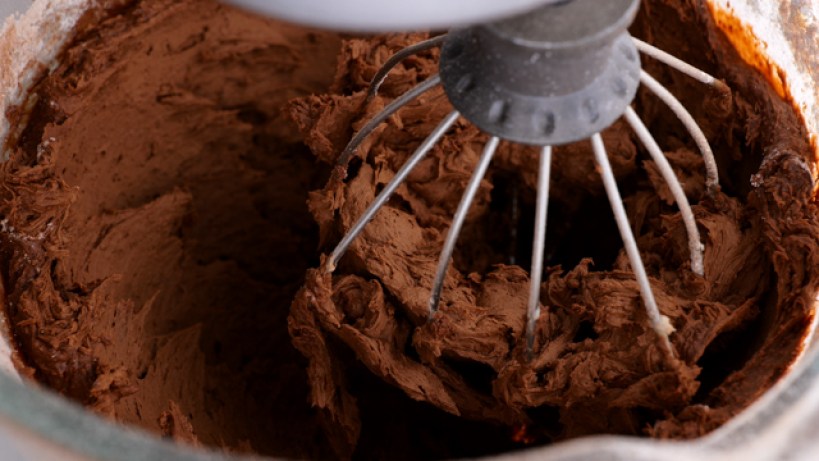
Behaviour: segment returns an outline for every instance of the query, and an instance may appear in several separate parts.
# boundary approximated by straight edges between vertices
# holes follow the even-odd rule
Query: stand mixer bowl
[[[814,459],[819,456],[819,444],[810,430],[819,418],[819,350],[811,334],[805,341],[805,352],[785,377],[750,408],[710,435],[693,441],[670,442],[628,437],[604,436],[585,438],[541,448],[501,455],[497,459],[519,460],[534,459],[565,460],[602,459],[624,460],[645,459],[769,459],[779,456],[797,459]],[[127,430],[106,421],[65,400],[39,388],[24,384],[16,375],[10,359],[10,350],[6,341],[0,341],[0,423],[0,459],[148,459],[193,460],[228,459],[224,454],[185,448],[133,430]],[[765,54],[788,75],[788,89],[816,142],[819,130],[819,36],[805,38],[805,24],[812,24],[815,32],[819,18],[819,1],[792,1],[791,14],[786,15],[773,3],[753,0],[717,0],[712,0],[714,8],[734,15],[749,27],[760,42],[768,44]],[[57,53],[56,34],[42,37],[45,59]],[[20,88],[18,93],[4,89],[3,98],[22,98],[25,90]],[[22,11],[29,2],[22,0],[11,3]],[[13,67],[3,71],[22,72],[26,70]],[[517,9],[509,1],[507,14]],[[70,11],[70,2],[66,2],[64,11]]]

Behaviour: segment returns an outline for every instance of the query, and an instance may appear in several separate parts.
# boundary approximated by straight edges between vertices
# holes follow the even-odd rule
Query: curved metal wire
[[[597,132],[591,139],[595,156],[609,201],[634,274],[638,283],[645,308],[651,326],[661,341],[661,345],[668,354],[673,357],[674,355],[669,336],[674,330],[668,318],[661,314],[657,305],[633,234],[626,213],[606,151],[601,135]]]
[[[377,72],[370,83],[365,101],[365,106],[372,101],[391,70],[401,62],[408,57],[416,54],[436,47],[441,45],[446,37],[446,33],[420,42],[406,47],[392,55]]]
[[[535,217],[535,226],[532,251],[532,259],[530,273],[530,289],[527,308],[526,339],[527,355],[531,357],[534,345],[536,323],[541,314],[540,303],[540,293],[544,259],[546,231],[552,155],[552,146],[544,146],[541,151],[540,156],[538,180],[538,188]]]
[[[691,270],[698,275],[703,276],[704,272],[703,255],[704,249],[693,212],[684,191],[671,166],[654,138],[632,108],[628,106],[624,114],[625,118],[648,151],[661,173],[679,207],[688,236]]]
[[[326,262],[326,272],[333,272],[338,262],[355,239],[363,230],[366,225],[371,221],[379,209],[384,205],[399,186],[404,182],[411,171],[427,154],[456,121],[460,115],[457,111],[453,111],[446,117],[439,124],[422,143],[408,160],[385,187],[336,247]]]
[[[468,184],[454,217],[441,252],[429,302],[429,314],[430,318],[437,312],[444,280],[460,232],[474,198],[478,191],[481,182],[497,149],[499,142],[499,137],[492,137],[487,143],[476,168]]]
[[[711,75],[666,52],[639,39],[632,37],[633,42],[639,51],[657,60],[700,82],[721,90],[726,90],[729,88],[724,83]]]
[[[664,350],[674,358],[674,353],[668,336],[674,331],[668,318],[661,314],[655,299],[631,229],[601,136],[598,132],[591,139],[595,157],[626,252],[638,283],[642,300],[652,328],[660,339]],[[543,267],[552,155],[552,146],[544,146],[541,151],[538,178],[538,189],[525,331],[527,352],[531,355],[534,344],[536,323],[540,313],[540,292]],[[468,212],[500,142],[499,137],[492,137],[487,143],[460,202],[442,248],[429,300],[429,313],[430,319],[438,310],[445,277],[460,233]],[[703,247],[690,204],[670,165],[653,137],[631,107],[627,107],[624,116],[653,158],[678,204],[688,235],[692,271],[703,276]],[[451,112],[424,141],[386,186],[333,251],[326,264],[326,268],[330,273],[352,243],[414,168],[428,153],[460,116],[459,112]],[[689,132],[703,156],[706,170],[706,186],[711,193],[719,189],[719,178],[715,158],[706,137],[689,112],[671,93],[645,71],[641,71],[640,82],[660,98],[680,120]],[[411,101],[440,83],[440,76],[436,74],[417,85],[386,106],[357,132],[339,157],[339,165],[346,165],[355,151],[377,126]],[[720,89],[726,89],[725,84],[707,73],[669,54],[638,39],[633,40],[639,51],[707,85]],[[441,35],[407,47],[390,57],[374,76],[367,93],[365,105],[373,100],[391,70],[407,57],[440,45],[444,42],[446,35]]]
[[[693,117],[675,96],[656,80],[644,71],[641,71],[640,78],[642,84],[644,85],[664,102],[683,124],[694,140],[703,157],[706,170],[706,186],[710,194],[719,189],[719,181],[717,165],[709,143],[706,137]]]
[[[337,164],[343,166],[347,165],[354,152],[361,144],[374,130],[377,126],[410,102],[422,94],[440,83],[440,78],[437,73],[417,85],[387,105],[361,128],[351,140],[342,152],[338,159]]]

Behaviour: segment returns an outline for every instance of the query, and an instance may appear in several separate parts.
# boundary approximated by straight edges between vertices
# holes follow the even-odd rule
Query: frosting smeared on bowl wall
[[[502,211],[515,182],[524,208],[531,197],[533,154],[505,147],[469,223],[471,236],[460,249],[448,294],[452,306],[444,322],[425,326],[420,308],[429,288],[426,271],[483,137],[460,125],[375,223],[333,281],[313,272],[295,303],[290,329],[310,368],[291,346],[285,318],[306,268],[318,264],[315,247],[327,249],[449,106],[438,93],[401,112],[363,149],[347,183],[324,183],[336,154],[369,112],[435,70],[435,52],[411,59],[385,82],[384,97],[362,112],[360,91],[391,52],[421,37],[394,36],[341,42],[338,37],[267,21],[206,1],[116,1],[86,13],[84,1],[64,4],[67,19],[80,7],[84,18],[57,61],[46,59],[64,47],[56,35],[39,58],[13,68],[30,77],[3,106],[13,129],[5,150],[12,156],[2,171],[6,225],[2,247],[9,307],[25,373],[108,416],[186,442],[275,455],[319,458],[353,454],[363,458],[424,458],[472,456],[520,448],[511,435],[525,426],[528,437],[541,443],[593,432],[650,433],[660,436],[696,436],[716,426],[763,393],[799,351],[798,342],[808,328],[815,289],[816,227],[807,133],[791,109],[729,49],[699,1],[648,1],[634,32],[728,80],[735,93],[727,99],[647,61],[647,68],[685,98],[719,152],[726,193],[716,201],[700,200],[698,216],[707,233],[712,267],[704,283],[686,277],[684,245],[674,211],[627,131],[618,124],[605,135],[621,179],[634,185],[626,204],[642,221],[640,244],[665,295],[660,306],[675,312],[686,368],[669,373],[641,352],[651,350],[635,307],[636,295],[615,240],[604,239],[608,209],[594,209],[601,191],[585,145],[557,152],[556,196],[564,219],[550,217],[552,264],[564,264],[549,275],[541,345],[560,351],[531,370],[513,355],[528,276],[517,266],[493,267],[509,249],[503,244],[510,218]],[[638,107],[686,180],[689,196],[701,197],[700,162],[674,118],[649,96],[640,95]],[[730,344],[754,345],[745,357]],[[596,210],[573,226],[581,210]],[[699,32],[680,40],[685,29]],[[593,255],[595,265],[579,261]]]

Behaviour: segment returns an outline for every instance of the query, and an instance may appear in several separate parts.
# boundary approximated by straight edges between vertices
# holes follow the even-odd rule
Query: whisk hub
[[[574,0],[545,6],[530,14],[490,24],[476,26],[451,32],[444,42],[440,62],[440,72],[444,89],[455,108],[469,120],[488,133],[509,140],[532,145],[561,145],[585,139],[611,125],[632,101],[639,85],[640,59],[635,45],[626,30],[636,14],[639,1],[633,0],[619,0],[603,2],[596,0]]]

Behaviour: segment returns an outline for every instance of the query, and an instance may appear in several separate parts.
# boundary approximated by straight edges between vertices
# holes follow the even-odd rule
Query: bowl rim
[[[705,436],[687,441],[665,441],[629,436],[592,436],[500,455],[484,459],[599,459],[605,455],[610,459],[688,459],[719,454],[745,443],[750,459],[764,459],[769,450],[754,442],[767,439],[762,435],[792,431],[800,423],[819,416],[819,346],[813,341],[819,320],[815,314],[808,333],[804,339],[803,353],[777,383],[752,404],[719,428]],[[9,332],[3,312],[0,316],[0,424],[0,428],[30,434],[81,455],[96,459],[147,460],[159,459],[186,460],[258,459],[257,455],[246,457],[179,445],[159,438],[140,429],[114,424],[47,389],[25,384],[14,367]],[[53,69],[64,44],[71,39],[75,24],[95,0],[35,0],[31,7],[19,17],[7,19],[0,32],[0,88],[11,89],[0,93],[0,113],[24,104],[29,90],[43,73]],[[819,71],[816,76],[804,75],[797,70],[798,54],[782,49],[782,32],[771,26],[779,14],[753,0],[707,0],[709,5],[736,16],[755,19],[748,24],[760,41],[772,46],[757,51],[785,71],[796,109],[804,118],[819,160],[819,104],[808,103],[819,99]],[[0,121],[0,162],[8,159],[7,142],[11,127],[5,116]],[[808,2],[810,9],[805,14],[819,21],[819,2]],[[775,449],[790,450],[798,444],[782,445],[787,439],[782,437]],[[819,453],[819,442],[813,442],[814,450]],[[819,297],[813,307],[814,313],[819,305]],[[817,179],[817,164],[812,175]]]

